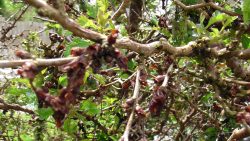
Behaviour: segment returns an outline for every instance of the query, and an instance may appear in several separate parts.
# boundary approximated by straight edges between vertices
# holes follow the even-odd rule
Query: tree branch
[[[165,75],[164,82],[163,80],[162,87],[166,87],[169,79],[169,74],[171,70],[172,72],[173,66],[173,62],[169,67],[166,74]]]
[[[120,141],[129,141],[129,134],[132,124],[135,111],[136,106],[138,102],[138,98],[140,86],[140,81],[139,83],[140,76],[140,72],[141,70],[140,69],[142,68],[138,67],[137,72],[135,85],[134,92],[132,97],[135,101],[133,105],[133,107],[129,118],[127,123],[126,128],[123,135],[120,139]]]
[[[250,134],[247,129],[248,128],[243,127],[245,128],[237,129],[235,129],[227,141],[233,141],[242,139],[246,137],[250,136]]]
[[[0,109],[5,110],[11,110],[20,111],[31,114],[35,114],[34,111],[33,111],[29,109],[24,108],[19,105],[15,104],[11,104],[3,103],[1,101],[0,105]]]
[[[213,8],[214,9],[218,10],[228,15],[233,16],[240,16],[240,14],[230,11],[227,10],[219,6],[212,2],[205,3],[201,3],[193,5],[191,5],[187,6],[180,1],[178,0],[174,0],[174,3],[179,6],[184,10],[188,11],[189,10],[197,10],[197,9],[209,6]]]
[[[120,15],[124,13],[127,7],[129,7],[130,4],[132,0],[123,0],[122,4],[120,6],[116,12],[112,15],[111,19],[113,20],[117,19]]]
[[[70,31],[75,35],[79,37],[85,38],[91,40],[95,42],[102,42],[102,41],[107,39],[107,36],[91,30],[83,28],[74,21],[71,19],[63,15],[45,2],[41,0],[25,0],[25,1],[38,9],[43,15],[48,17],[56,21],[60,24],[66,29]],[[191,53],[192,53],[192,48],[194,48],[190,46],[194,46],[198,43],[194,42],[191,42],[188,44],[184,46],[177,48],[173,47],[167,40],[162,39],[159,41],[154,42],[147,44],[141,44],[137,42],[133,41],[128,38],[120,38],[122,39],[117,39],[115,45],[114,43],[114,47],[118,48],[127,49],[146,55],[150,55],[155,52],[160,50],[164,50],[170,53],[170,54],[174,54],[178,56],[187,55]]]
[[[62,14],[57,10],[51,6],[46,3],[45,1],[41,0],[26,0],[24,1],[38,9],[38,11],[41,15],[46,16],[56,21],[60,24],[66,29],[72,32],[74,35],[88,39],[89,39],[96,42],[100,42],[104,39],[106,39],[106,36],[91,30],[82,28],[80,25],[79,25],[73,20]]]
[[[69,57],[67,58],[63,58],[47,59],[33,59],[35,60],[31,59],[17,60],[10,61],[8,60],[0,60],[0,68],[15,68],[15,67],[23,65],[26,62],[34,62],[38,65],[36,66],[58,66],[68,63],[74,59],[78,58],[76,57]]]

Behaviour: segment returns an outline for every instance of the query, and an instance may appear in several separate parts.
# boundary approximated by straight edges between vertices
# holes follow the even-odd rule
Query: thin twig
[[[221,79],[227,82],[234,83],[242,85],[250,85],[250,82],[237,80],[227,78],[223,78]]]
[[[165,75],[164,82],[163,80],[162,87],[166,87],[169,79],[169,74],[171,70],[172,72],[173,66],[173,62],[169,67],[166,74]]]
[[[130,4],[132,0],[123,0],[122,4],[120,6],[116,12],[115,12],[111,18],[113,20],[118,19],[116,18],[120,17],[120,15],[124,13],[126,9]]]
[[[1,42],[5,41],[6,37],[7,39],[7,34],[10,30],[14,28],[17,22],[18,21],[19,21],[27,10],[28,10],[29,6],[30,5],[27,5],[21,9],[21,11],[20,15],[16,18],[15,19],[10,26],[5,27],[7,28],[2,29],[2,38],[1,36],[0,41],[3,41]]]
[[[54,23],[58,23],[56,21],[45,18],[34,16],[33,18],[41,20],[47,22]]]
[[[129,134],[132,124],[135,111],[136,106],[138,102],[138,98],[140,86],[140,81],[139,83],[140,75],[140,70],[141,72],[140,68],[141,69],[139,66],[137,70],[136,81],[134,91],[132,98],[133,99],[136,101],[134,102],[132,110],[126,126],[126,128],[123,135],[120,139],[120,141],[129,141]]]

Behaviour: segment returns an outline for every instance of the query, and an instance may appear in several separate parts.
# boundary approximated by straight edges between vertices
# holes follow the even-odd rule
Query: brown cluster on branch
[[[71,55],[78,58],[76,58],[70,62],[59,67],[59,70],[62,72],[67,73],[68,85],[59,91],[58,96],[54,96],[50,94],[47,87],[40,88],[36,88],[32,83],[39,71],[40,70],[34,62],[27,62],[23,64],[22,68],[19,69],[18,72],[21,76],[30,80],[32,87],[36,94],[39,102],[42,103],[43,107],[51,107],[54,111],[53,117],[56,121],[57,127],[61,127],[66,116],[69,112],[70,106],[75,104],[78,98],[80,98],[79,94],[81,93],[80,90],[81,85],[83,85],[83,78],[87,67],[92,67],[97,73],[102,65],[103,60],[108,63],[115,62],[118,66],[122,68],[127,69],[127,58],[121,54],[119,50],[109,46],[107,47],[103,47],[99,44],[94,44],[86,48],[80,48],[76,47],[71,49]],[[114,43],[117,36],[117,32],[113,32],[110,37],[113,40],[110,44]]]

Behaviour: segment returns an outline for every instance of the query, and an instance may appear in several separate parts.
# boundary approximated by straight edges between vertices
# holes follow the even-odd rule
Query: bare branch
[[[169,79],[169,74],[171,70],[172,72],[173,66],[173,62],[169,67],[165,76],[164,80],[162,84],[163,87],[166,87]]]
[[[222,80],[223,80],[230,83],[235,83],[241,85],[250,85],[250,82],[237,80],[226,78],[222,78]]]
[[[24,108],[19,105],[15,104],[11,104],[3,103],[1,101],[0,105],[0,109],[5,110],[11,110],[20,111],[31,114],[35,114],[34,111],[33,111],[29,109]]]
[[[36,63],[39,66],[58,66],[68,63],[74,59],[78,58],[76,57],[69,57],[67,58],[63,58],[47,59],[33,59],[35,60],[31,59],[17,60],[10,61],[8,60],[0,60],[0,68],[12,68],[23,65],[26,62],[32,62],[32,61]]]
[[[38,19],[43,21],[52,23],[56,23],[56,21],[44,18],[36,16],[35,16],[32,18]]]
[[[140,76],[140,72],[141,70],[140,69],[142,68],[138,67],[137,72],[135,85],[134,92],[132,98],[135,99],[135,102],[134,102],[132,110],[130,116],[128,120],[128,122],[126,126],[126,128],[123,135],[120,139],[120,141],[129,141],[129,134],[132,124],[135,111],[136,106],[138,102],[138,98],[140,86],[140,81],[139,83]]]

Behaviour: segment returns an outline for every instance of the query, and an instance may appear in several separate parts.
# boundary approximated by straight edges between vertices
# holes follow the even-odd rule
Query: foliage
[[[16,1],[10,0],[1,0],[0,3],[0,15],[4,17],[9,18],[11,15],[16,13],[17,12],[22,8],[23,8],[24,4],[15,2]],[[23,18],[24,20],[28,20],[33,19],[31,18],[35,15],[34,10],[35,9],[31,9],[26,13],[28,14],[25,14]]]

